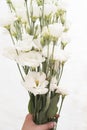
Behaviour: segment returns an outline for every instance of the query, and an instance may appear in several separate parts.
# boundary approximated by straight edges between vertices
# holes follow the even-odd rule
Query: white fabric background
[[[63,77],[62,75],[61,85],[66,86],[70,93],[65,99],[61,114],[59,121],[58,130],[87,130],[87,100],[86,102],[87,96],[87,14],[86,16],[87,8],[87,1],[85,0],[66,0],[68,4],[67,6],[68,16],[69,20],[71,21],[70,34],[71,38],[71,42],[67,47],[71,55],[69,60],[66,64],[64,70]],[[28,112],[27,107],[28,103],[28,99],[29,99],[27,91],[23,88],[20,82],[21,77],[20,76],[17,69],[15,62],[11,61],[0,55],[0,130],[21,130],[21,129],[25,116]],[[4,33],[0,33],[0,51],[5,45],[10,44],[10,40]],[[5,14],[0,14],[0,15],[4,15]],[[4,6],[3,4],[2,9]]]

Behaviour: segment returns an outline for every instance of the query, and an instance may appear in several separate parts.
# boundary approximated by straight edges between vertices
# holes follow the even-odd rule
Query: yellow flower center
[[[35,80],[36,86],[40,85],[39,84],[39,80]]]

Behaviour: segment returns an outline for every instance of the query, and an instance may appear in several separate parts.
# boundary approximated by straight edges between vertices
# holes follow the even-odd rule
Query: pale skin
[[[49,130],[55,126],[56,125],[55,122],[51,122],[41,125],[36,125],[33,121],[33,116],[30,114],[28,114],[25,119],[22,129],[23,130]]]

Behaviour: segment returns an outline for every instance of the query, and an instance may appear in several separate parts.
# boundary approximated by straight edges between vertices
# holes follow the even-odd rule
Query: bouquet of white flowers
[[[68,58],[67,51],[66,53],[65,48],[66,46],[69,41],[67,35],[68,28],[66,18],[66,10],[64,6],[64,3],[60,0],[23,0],[19,1],[13,0],[6,0],[7,3],[9,7],[9,11],[6,13],[9,13],[8,17],[2,16],[2,23],[0,20],[0,25],[7,29],[11,37],[13,43],[13,47],[10,47],[6,49],[4,55],[5,55],[11,59],[16,61],[18,68],[22,78],[22,85],[27,89],[30,98],[28,108],[29,112],[33,115],[34,122],[37,124],[42,124],[47,122],[52,121],[58,122],[58,117],[60,113],[64,99],[67,94],[59,87],[59,83],[63,72],[64,65]]]

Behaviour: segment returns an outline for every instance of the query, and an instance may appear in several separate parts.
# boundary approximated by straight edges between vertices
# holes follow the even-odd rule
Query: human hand
[[[30,114],[28,114],[25,119],[22,129],[23,130],[49,130],[53,128],[55,128],[53,127],[57,124],[54,122],[50,122],[45,124],[39,125],[35,124],[33,121],[33,116]]]

